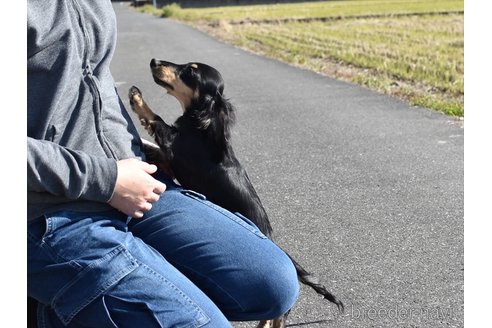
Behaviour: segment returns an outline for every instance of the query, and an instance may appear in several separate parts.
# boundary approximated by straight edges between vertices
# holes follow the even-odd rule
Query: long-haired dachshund
[[[272,237],[272,228],[266,212],[245,170],[236,157],[230,142],[232,126],[235,120],[234,107],[224,96],[224,82],[220,73],[212,67],[201,63],[191,63],[180,65],[169,62],[152,59],[150,65],[152,75],[156,83],[166,89],[169,94],[175,97],[182,106],[183,114],[171,125],[167,124],[147,106],[139,89],[133,86],[129,91],[129,98],[132,110],[138,115],[141,123],[155,140],[160,149],[143,145],[148,161],[156,164],[161,168],[167,169],[167,173],[176,178],[183,187],[194,190],[205,195],[209,200],[232,212],[239,212],[256,224],[263,233],[270,238]],[[300,282],[309,286],[343,311],[343,304],[310,274],[291,258],[295,266]],[[286,315],[269,321],[261,321],[258,327],[285,327]]]

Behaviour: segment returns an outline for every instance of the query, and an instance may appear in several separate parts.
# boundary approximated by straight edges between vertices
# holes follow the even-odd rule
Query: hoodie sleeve
[[[69,149],[49,141],[39,140],[28,137],[27,162],[27,189],[31,192],[48,193],[53,195],[65,197],[69,199],[75,200],[79,199],[102,202],[108,202],[111,198],[115,187],[117,175],[117,167],[116,160],[108,158],[92,156],[82,152]]]

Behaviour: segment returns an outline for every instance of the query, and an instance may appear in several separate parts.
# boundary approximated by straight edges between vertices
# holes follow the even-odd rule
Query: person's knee
[[[294,305],[297,300],[300,289],[296,271],[294,266],[289,258],[286,255],[283,259],[275,261],[266,267],[258,268],[249,279],[249,283],[245,287],[245,295],[241,304],[244,311],[242,315],[246,317],[253,316],[258,319],[272,319],[281,316],[290,310]]]
[[[287,312],[294,306],[299,294],[299,284],[294,266],[292,264],[290,261],[285,265],[276,267],[271,269],[265,282],[265,286],[260,290],[259,295],[267,307],[266,307],[264,315],[269,318],[275,318]]]

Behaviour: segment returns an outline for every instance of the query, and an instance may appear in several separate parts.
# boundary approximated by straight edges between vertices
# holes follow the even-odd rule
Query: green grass
[[[175,5],[164,10],[174,18],[186,21],[226,41],[249,50],[334,77],[354,82],[376,90],[400,97],[415,105],[427,107],[455,116],[464,116],[464,56],[463,1],[421,1],[383,0],[360,1],[353,0],[270,5],[192,9],[182,9]]]

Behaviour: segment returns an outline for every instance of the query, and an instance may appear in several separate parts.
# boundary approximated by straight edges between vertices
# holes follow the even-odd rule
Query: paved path
[[[236,153],[247,169],[272,220],[278,243],[308,269],[314,272],[346,305],[346,315],[337,315],[334,307],[322,300],[311,290],[304,288],[289,320],[289,327],[463,327],[463,128],[461,122],[426,109],[412,107],[396,99],[272,60],[257,56],[220,42],[183,24],[134,12],[126,3],[115,3],[119,32],[119,42],[112,68],[119,92],[128,107],[126,92],[133,83],[140,87],[151,106],[159,109],[166,120],[172,121],[181,113],[177,103],[152,82],[148,66],[152,57],[178,62],[198,61],[210,64],[220,70],[226,82],[225,93],[237,107],[237,124],[232,135]],[[241,323],[236,327],[251,327],[251,324]]]

